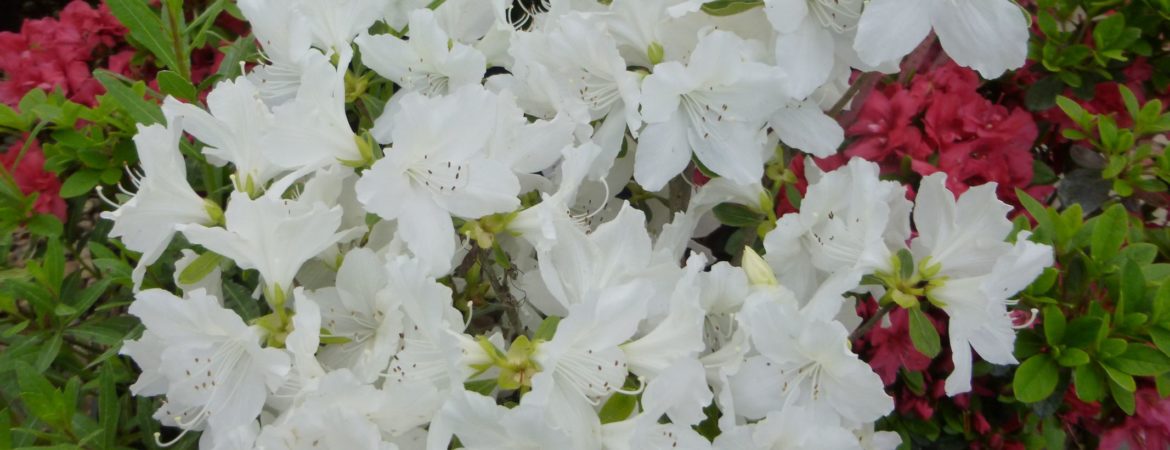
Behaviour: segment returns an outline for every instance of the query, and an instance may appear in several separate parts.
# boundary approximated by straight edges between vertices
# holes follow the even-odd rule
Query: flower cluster
[[[428,1],[342,0],[240,0],[266,60],[243,77],[222,81],[206,96],[206,106],[166,98],[163,123],[139,126],[134,140],[141,162],[135,193],[104,215],[127,248],[143,253],[132,276],[138,292],[129,312],[143,321],[145,332],[121,348],[142,369],[133,394],[166,398],[154,417],[166,426],[202,432],[200,448],[446,448],[455,440],[465,448],[894,448],[901,441],[895,433],[875,431],[874,422],[895,410],[881,377],[849,348],[860,321],[850,299],[871,294],[918,322],[928,307],[944,310],[954,370],[944,383],[947,396],[970,391],[974,356],[998,364],[1015,364],[1011,299],[1053,262],[1052,250],[1014,231],[993,183],[972,186],[959,196],[950,179],[975,185],[971,176],[928,175],[912,203],[899,183],[879,179],[880,166],[856,157],[831,173],[804,166],[808,187],[798,211],[775,218],[764,170],[779,143],[820,156],[834,154],[845,133],[824,111],[842,99],[853,69],[891,69],[933,29],[951,56],[990,77],[1023,63],[1027,21],[1009,0],[941,4],[907,10],[902,1],[764,1],[764,14],[731,14],[697,0],[551,1],[521,12],[502,1],[447,0],[431,10]],[[748,246],[735,263],[720,261],[695,242],[716,206],[729,202],[774,218],[759,229],[764,257]],[[189,134],[209,162],[231,171],[231,192],[226,199],[191,188],[183,151]],[[980,126],[1006,120],[993,109],[975,123],[953,123],[940,101],[936,143],[973,154],[966,141],[995,133]],[[145,274],[178,236],[192,246],[176,264],[177,293],[149,286]],[[234,268],[259,275],[253,298],[229,300],[221,279]],[[687,183],[696,167],[715,177],[696,190]]]
[[[0,70],[5,76],[0,82],[0,102],[15,107],[27,91],[38,88],[50,91],[60,89],[72,101],[90,106],[94,105],[96,96],[104,92],[100,83],[92,77],[92,69],[101,60],[112,72],[125,73],[135,52],[127,45],[123,37],[127,32],[104,4],[96,8],[81,0],[74,0],[63,9],[57,19],[49,18],[24,21],[20,33],[0,32]]]
[[[991,102],[979,94],[980,80],[974,72],[950,63],[916,76],[909,85],[891,84],[880,87],[870,94],[859,110],[857,118],[846,130],[846,136],[852,140],[843,153],[848,157],[860,157],[881,163],[884,173],[899,173],[906,169],[923,176],[938,172],[948,173],[948,187],[957,192],[964,192],[971,186],[992,182],[998,183],[1000,198],[1015,199],[1014,189],[1029,189],[1033,180],[1033,158],[1031,150],[1038,134],[1037,126],[1031,114],[1021,108],[1012,108]]]

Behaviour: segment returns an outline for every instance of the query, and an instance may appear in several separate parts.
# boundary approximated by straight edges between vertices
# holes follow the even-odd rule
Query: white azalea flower
[[[1054,258],[1051,247],[1030,242],[1027,233],[1020,233],[1015,244],[1003,242],[1013,227],[1006,216],[1012,207],[997,200],[995,183],[972,187],[957,200],[945,186],[945,174],[939,173],[926,177],[921,184],[914,211],[915,226],[919,234],[910,246],[917,262],[938,271],[931,278],[942,283],[927,290],[927,297],[946,311],[949,318],[948,332],[954,368],[945,385],[947,394],[953,396],[970,390],[973,348],[983,359],[996,364],[1015,364],[1014,350],[1015,332],[1006,307],[1010,298],[1026,287],[1047,267],[1051,266]]]
[[[266,136],[265,157],[279,167],[302,171],[301,175],[315,169],[341,163],[362,163],[366,158],[359,148],[345,112],[344,69],[335,68],[323,55],[313,52],[307,57],[296,97],[286,103],[273,108],[274,125]]]
[[[573,135],[576,124],[566,115],[558,115],[551,120],[539,119],[529,121],[524,112],[517,104],[515,96],[509,90],[498,93],[495,117],[496,121],[495,128],[487,148],[487,154],[490,159],[504,163],[519,175],[546,171],[556,163],[573,143]],[[589,158],[591,165],[596,155]]]
[[[401,342],[399,336],[403,331],[403,314],[401,310],[401,299],[394,293],[395,287],[387,284],[388,279],[399,280],[402,276],[386,277],[386,264],[370,249],[356,249],[347,253],[337,275],[336,287],[329,287],[316,291],[312,295],[321,307],[322,325],[331,338],[343,338],[348,342],[326,345],[318,351],[318,356],[324,366],[333,369],[346,368],[352,371],[357,378],[366,382],[373,382],[385,371],[393,354],[397,352]]]
[[[451,435],[457,436],[463,447],[470,450],[540,450],[552,448],[569,448],[573,445],[566,434],[549,427],[542,411],[534,407],[522,405],[512,408],[496,405],[496,399],[467,391],[459,391],[445,404],[432,423],[427,448],[433,450],[447,449]]]
[[[817,317],[833,318],[842,306],[842,294],[857,287],[862,276],[888,266],[894,251],[902,247],[910,235],[909,220],[910,201],[906,200],[904,188],[898,183],[878,180],[878,165],[855,157],[843,168],[811,180],[799,213],[782,216],[765,238],[766,258],[772,266],[780,283],[796,292],[796,297],[809,300],[807,308]],[[809,162],[810,173],[819,172]]]
[[[179,102],[170,96],[164,101],[163,110],[170,117],[183,117],[183,129],[207,145],[203,150],[211,162],[221,166],[227,163],[234,164],[236,171],[233,181],[237,190],[258,194],[265,187],[267,182],[280,173],[281,169],[273,165],[263,154],[264,137],[274,124],[273,114],[261,99],[259,90],[245,77],[219,82],[206,98],[209,112],[190,104]]]
[[[568,314],[560,323],[552,340],[538,343],[532,358],[542,370],[532,377],[532,390],[522,397],[521,404],[542,408],[554,428],[561,430],[573,439],[575,448],[587,449],[599,447],[601,424],[591,405],[597,405],[612,393],[621,391],[629,371],[625,352],[618,346],[633,336],[639,323],[645,316],[645,303],[652,291],[646,282],[633,282],[596,291],[589,302],[572,305]]]
[[[549,250],[538,254],[539,274],[551,297],[552,302],[541,302],[534,298],[534,306],[546,314],[565,316],[573,305],[592,301],[593,296],[598,290],[639,279],[672,283],[677,276],[677,262],[671,261],[667,263],[653,260],[651,239],[645,229],[645,214],[624,202],[621,211],[615,219],[600,226],[589,235],[578,227],[556,227],[556,243]]]
[[[621,345],[632,373],[653,380],[680,361],[687,360],[695,361],[697,356],[704,348],[703,331],[705,312],[700,306],[700,288],[698,277],[706,264],[706,258],[699,253],[688,258],[685,272],[675,285],[671,296],[659,295],[651,298],[649,312],[666,307],[668,312],[655,325],[652,329],[629,342]],[[695,412],[701,415],[701,408],[711,401],[708,395],[706,402],[699,406]],[[663,305],[652,305],[655,303],[667,303]]]
[[[996,78],[1006,70],[1021,67],[1027,57],[1028,20],[1024,12],[1014,2],[1007,0],[873,0],[868,2],[859,21],[854,46],[862,60],[871,65],[899,59],[908,54],[923,41],[932,30],[937,34],[940,43],[949,56],[958,64],[976,69],[984,78]]]
[[[452,307],[452,292],[449,288],[435,281],[418,261],[401,255],[389,263],[387,273],[389,277],[387,284],[394,287],[396,294],[401,296],[403,310],[406,317],[402,348],[391,360],[385,383],[389,386],[400,386],[406,389],[430,389],[443,398],[463,389],[463,384],[475,371],[471,366],[490,363],[490,358],[473,338],[462,333],[465,324],[460,313]],[[435,407],[442,405],[440,400]]]
[[[321,203],[278,199],[268,195],[253,199],[240,192],[233,192],[225,214],[226,228],[211,228],[200,225],[187,225],[179,227],[189,241],[233,260],[241,268],[258,270],[270,296],[280,291],[286,294],[291,292],[293,279],[302,264],[333,245],[360,236],[362,229],[340,230],[342,210],[338,207],[327,208]]]
[[[657,191],[686,167],[693,152],[700,162],[712,171],[741,184],[758,181],[762,177],[765,158],[772,153],[764,148],[764,123],[781,102],[774,85],[782,79],[775,68],[748,59],[747,43],[734,34],[716,30],[702,38],[685,66],[677,62],[668,62],[657,65],[643,83],[642,114],[647,125],[642,133],[635,163],[635,178],[646,190]]]
[[[213,222],[209,206],[218,211],[218,207],[208,203],[193,190],[187,181],[186,166],[179,151],[179,141],[182,136],[177,117],[169,127],[161,125],[139,126],[134,139],[143,173],[131,178],[139,190],[133,197],[114,211],[101,213],[101,217],[115,222],[109,233],[110,237],[119,238],[128,249],[143,253],[132,274],[135,290],[141,285],[147,267],[155,262],[167,248],[178,226],[193,224],[209,224]]]
[[[306,450],[330,448],[364,450],[389,450],[398,448],[384,441],[377,422],[371,420],[388,400],[384,393],[359,380],[345,369],[329,373],[323,377],[318,388],[299,405],[283,414],[273,422],[265,425],[256,442],[256,449],[273,450]]]
[[[328,53],[336,53],[341,58],[337,65],[343,73],[352,57],[351,41],[359,34],[367,30],[378,20],[380,13],[386,8],[387,0],[291,0],[295,5],[296,10],[304,17],[314,44]]]
[[[256,38],[261,48],[266,63],[255,68],[247,76],[253,83],[266,103],[271,106],[282,104],[295,97],[301,82],[302,65],[311,51],[311,38],[307,22],[304,17],[295,10],[293,2],[285,0],[239,0],[238,6],[250,25],[252,33]]]
[[[765,293],[748,299],[738,317],[751,336],[751,342],[760,355],[750,357],[730,383],[737,413],[751,419],[763,418],[774,411],[798,410],[802,414],[830,424],[838,423],[850,428],[874,421],[894,410],[893,398],[885,394],[881,380],[868,365],[849,350],[848,331],[838,322],[816,318],[799,312],[791,293],[776,295]]]
[[[142,337],[161,342],[158,370],[166,380],[166,402],[154,416],[165,424],[188,430],[204,430],[205,435],[228,431],[257,419],[268,393],[280,386],[289,370],[289,357],[281,350],[261,348],[262,331],[244,324],[237,314],[220,306],[216,299],[199,290],[192,292],[189,298],[182,299],[162,290],[153,289],[139,292],[129,311],[143,322],[148,333]],[[135,345],[123,350],[137,360],[140,356]]]
[[[519,206],[519,182],[511,170],[502,163],[486,158],[484,152],[492,133],[494,102],[493,95],[477,86],[468,86],[442,98],[427,98],[417,94],[408,95],[402,99],[402,113],[395,117],[395,146],[386,149],[386,156],[374,164],[357,183],[358,198],[367,209],[385,219],[397,220],[399,232],[416,257],[426,258],[442,271],[449,269],[450,258],[456,251],[451,215],[472,219],[495,213],[512,211]]]
[[[513,40],[510,51],[516,62],[516,72],[523,74],[525,70],[532,71],[531,66],[539,66],[547,71],[560,90],[559,95],[583,106],[588,115],[587,121],[603,121],[596,132],[595,140],[604,152],[597,162],[603,174],[618,154],[627,128],[637,135],[641,122],[638,106],[640,99],[637,75],[628,71],[615,43],[599,25],[590,22],[580,14],[568,14],[557,18],[536,31],[517,34]]]
[[[609,13],[598,17],[604,22],[607,30],[618,45],[623,57],[629,64],[648,68],[663,61],[681,60],[692,49],[697,41],[697,30],[706,21],[699,15],[694,15],[682,21],[668,14],[668,7],[676,0],[614,0],[611,4]],[[651,61],[648,51],[654,45],[661,47],[663,60],[659,61]]]
[[[842,33],[855,28],[862,11],[863,0],[766,0],[764,12],[777,33],[775,48],[777,62],[788,76],[784,84],[787,94],[794,98],[803,99],[828,80],[834,64],[835,41],[851,37]]]
[[[591,143],[576,148],[570,147],[562,150],[564,157],[560,169],[560,182],[557,191],[551,194],[542,194],[542,202],[520,212],[508,225],[508,231],[517,233],[540,252],[548,251],[558,243],[558,231],[566,227],[572,228],[577,226],[570,208],[593,160],[600,152],[600,148]],[[573,229],[569,234],[576,234]]]
[[[426,95],[445,95],[465,85],[478,84],[483,77],[486,66],[484,56],[473,48],[458,42],[452,42],[444,30],[439,27],[434,12],[427,9],[420,9],[410,13],[409,40],[400,39],[390,35],[361,35],[355,41],[362,53],[362,62],[380,75],[398,84],[404,92],[420,92]]]

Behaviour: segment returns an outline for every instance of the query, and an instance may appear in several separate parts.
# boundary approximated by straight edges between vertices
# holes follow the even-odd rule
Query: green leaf
[[[728,16],[738,14],[764,5],[763,0],[718,0],[703,4],[701,8],[703,12],[713,16]]]
[[[165,33],[163,23],[158,14],[148,6],[148,2],[140,0],[107,0],[111,11],[116,17],[130,32],[131,37],[140,43],[155,56],[165,66],[174,70],[180,70],[181,66],[175,47],[172,42]]]
[[[1166,355],[1170,356],[1170,330],[1162,326],[1151,327],[1148,331],[1151,338],[1156,347]]]
[[[1119,257],[1130,260],[1138,264],[1140,268],[1144,268],[1140,266],[1147,266],[1153,263],[1157,255],[1158,249],[1156,245],[1149,243],[1141,242],[1143,243],[1131,243],[1121,250]]]
[[[198,97],[198,93],[195,86],[190,82],[175,72],[167,70],[159,72],[157,76],[157,80],[160,92],[164,94],[168,94],[177,98],[190,101],[195,101]]]
[[[1115,204],[1107,209],[1104,213],[1094,219],[1095,223],[1093,230],[1090,246],[1091,256],[1098,261],[1109,261],[1117,254],[1128,233],[1129,217],[1123,206],[1119,204]]]
[[[1131,118],[1137,118],[1140,113],[1140,106],[1138,100],[1132,91],[1126,86],[1124,84],[1118,83],[1118,87],[1125,106]],[[1099,22],[1098,27],[1099,25],[1104,22]],[[1122,16],[1119,13],[1117,16]]]
[[[1111,48],[1113,43],[1117,41],[1122,35],[1125,28],[1125,18],[1124,14],[1113,14],[1097,22],[1093,30],[1093,36],[1094,42],[1099,49],[1106,49]]]
[[[222,257],[216,253],[208,251],[200,255],[183,269],[179,276],[179,284],[189,285],[197,283],[202,280],[215,269],[218,268]]]
[[[74,316],[70,317],[69,321],[76,318],[76,316],[88,311],[91,306],[105,293],[109,286],[114,280],[110,278],[103,278],[81,292],[81,294],[76,296],[72,302],[71,306],[75,311]]]
[[[1136,390],[1136,384],[1134,379],[1131,375],[1124,373],[1103,363],[1101,366],[1111,382],[1116,384],[1120,387],[1129,392],[1132,392]]]
[[[1037,230],[1044,236],[1050,239],[1056,239],[1056,225],[1049,214],[1047,209],[1038,201],[1032,197],[1027,192],[1017,188],[1016,191],[1017,196],[1021,203],[1037,223]]]
[[[1059,380],[1059,368],[1050,355],[1046,354],[1038,354],[1024,361],[1017,369],[1013,381],[1013,388],[1015,396],[1019,401],[1026,403],[1035,403],[1045,399],[1054,391]]]
[[[896,254],[898,259],[900,275],[901,279],[907,280],[913,277],[916,269],[913,257],[909,250],[902,248]]]
[[[617,422],[627,419],[634,410],[638,399],[634,396],[622,394],[615,394],[608,399],[602,407],[598,415],[602,424]]]
[[[1128,344],[1125,340],[1117,338],[1106,338],[1101,341],[1100,346],[1099,355],[1107,358],[1120,355],[1126,351],[1128,347]],[[1109,327],[1105,326],[1102,331],[1108,332]]]
[[[62,198],[70,198],[80,196],[88,193],[93,190],[98,183],[102,172],[88,169],[79,171],[70,176],[62,185],[59,194]]]
[[[64,278],[65,272],[65,259],[64,250],[60,241],[56,239],[48,240],[48,242],[43,258],[43,266],[45,273],[48,286],[53,292],[61,292],[61,284]]]
[[[1028,109],[1032,111],[1042,111],[1050,109],[1056,105],[1056,98],[1065,88],[1064,84],[1058,77],[1050,76],[1042,79],[1031,85],[1028,89],[1025,96],[1025,104]],[[1052,16],[1045,16],[1050,19]]]
[[[134,121],[144,125],[159,123],[165,123],[165,119],[158,105],[145,100],[143,95],[124,84],[110,72],[102,70],[94,71],[94,76],[106,89],[108,94]],[[135,86],[140,86],[145,90],[145,85],[141,82],[136,82]],[[132,0],[119,0],[123,1],[134,1]]]
[[[1110,382],[1109,387],[1115,403],[1124,411],[1129,415],[1133,415],[1136,409],[1135,400],[1133,389],[1127,389],[1123,386],[1115,382]]]
[[[48,370],[59,354],[61,349],[63,339],[61,333],[54,333],[50,339],[41,347],[35,363],[35,368],[41,372]]]
[[[1104,377],[1098,369],[1092,365],[1077,366],[1073,370],[1073,382],[1077,396],[1081,401],[1090,402],[1100,400],[1104,394],[1105,386],[1105,382]]]
[[[713,211],[716,217],[722,224],[734,227],[755,227],[765,219],[763,215],[743,205],[734,203],[720,203],[714,207]]]
[[[1073,100],[1067,97],[1061,96],[1057,96],[1055,101],[1058,107],[1076,123],[1083,128],[1087,128],[1092,119],[1092,115]],[[1064,79],[1066,83],[1071,80]]]
[[[493,378],[491,379],[468,381],[464,383],[466,390],[478,393],[488,397],[497,386],[497,380]]]
[[[0,448],[9,449],[14,448],[11,432],[12,430],[12,424],[10,410],[6,407],[0,410]]]
[[[561,319],[561,317],[555,316],[547,316],[538,327],[533,336],[533,340],[538,340],[549,341],[554,337],[555,333]]]
[[[66,409],[64,396],[36,369],[22,362],[16,362],[17,379],[20,391],[20,396],[27,410],[33,415],[47,423],[56,427],[63,425],[66,419],[63,415]]]
[[[1046,306],[1043,312],[1044,321],[1043,322],[1044,331],[1047,342],[1051,345],[1058,345],[1063,339],[1066,328],[1067,321],[1063,313],[1059,307],[1054,305]]]
[[[1108,365],[1130,375],[1139,376],[1155,376],[1170,371],[1170,357],[1152,347],[1135,343],[1128,346],[1123,354],[1107,360]]]
[[[1057,359],[1058,364],[1065,367],[1076,367],[1085,365],[1090,362],[1090,356],[1083,350],[1075,348],[1069,348],[1064,350],[1060,356]]]
[[[908,308],[910,319],[910,333],[912,342],[916,349],[924,355],[933,358],[939,354],[941,350],[940,338],[937,330],[921,308]]]
[[[98,417],[103,433],[102,449],[115,449],[118,434],[118,429],[120,410],[120,401],[117,391],[117,386],[114,373],[114,367],[112,363],[107,363],[100,368],[98,400]]]
[[[1131,260],[1127,260],[1123,263],[1120,281],[1120,298],[1115,311],[1115,316],[1128,312],[1135,309],[1140,310],[1144,310],[1145,302],[1146,286],[1144,276],[1139,265]]]
[[[36,235],[45,237],[54,238],[60,236],[63,232],[63,225],[57,217],[50,214],[36,214],[26,222],[26,226],[29,232]]]
[[[19,114],[12,108],[5,104],[0,104],[0,127],[7,128],[17,131],[27,131],[30,126],[29,120]]]

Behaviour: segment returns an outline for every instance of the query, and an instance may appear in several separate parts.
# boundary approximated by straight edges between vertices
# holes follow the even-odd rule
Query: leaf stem
[[[888,314],[893,308],[894,304],[887,304],[879,308],[877,312],[863,323],[849,335],[849,341],[853,341],[862,337]]]

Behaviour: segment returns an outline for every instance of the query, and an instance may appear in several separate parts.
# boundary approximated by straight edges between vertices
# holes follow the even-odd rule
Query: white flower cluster
[[[146,332],[122,348],[143,371],[132,392],[166,398],[154,417],[166,426],[202,431],[203,449],[445,449],[452,445],[476,449],[661,449],[892,448],[899,438],[872,425],[894,408],[877,375],[850,350],[849,333],[859,322],[846,295],[868,292],[913,308],[920,297],[946,309],[955,371],[946,384],[950,395],[970,390],[972,349],[992,363],[1014,363],[1008,301],[1053,261],[1049,248],[1026,241],[1005,242],[1013,228],[991,185],[974,188],[956,201],[939,174],[925,179],[913,207],[898,183],[879,180],[877,166],[857,160],[830,174],[808,168],[811,184],[799,213],[782,216],[765,236],[766,261],[748,248],[739,266],[715,261],[692,239],[710,231],[713,207],[734,202],[768,216],[773,204],[761,181],[778,142],[818,155],[832,154],[842,142],[842,129],[822,111],[842,98],[853,70],[890,70],[933,29],[951,56],[991,77],[1023,63],[1027,33],[1024,16],[1006,0],[766,0],[762,9],[722,17],[698,0],[553,0],[533,9],[514,9],[503,0],[239,0],[267,60],[245,76],[217,84],[203,108],[168,98],[163,107],[167,123],[140,127],[135,139],[142,165],[137,194],[103,217],[115,221],[111,234],[142,255],[134,276],[136,286],[178,233],[205,254],[185,250],[175,269],[182,296],[159,289],[140,290],[129,312],[142,320]],[[185,132],[200,143],[207,163],[231,168],[232,192],[223,206],[192,190],[180,148]],[[224,305],[220,277],[228,262],[260,275],[255,299],[272,313],[247,321]],[[687,182],[695,165],[719,176],[695,191]],[[710,416],[720,431],[712,443],[695,429]],[[177,276],[207,264],[197,281]],[[634,209],[630,195],[651,199]]]

